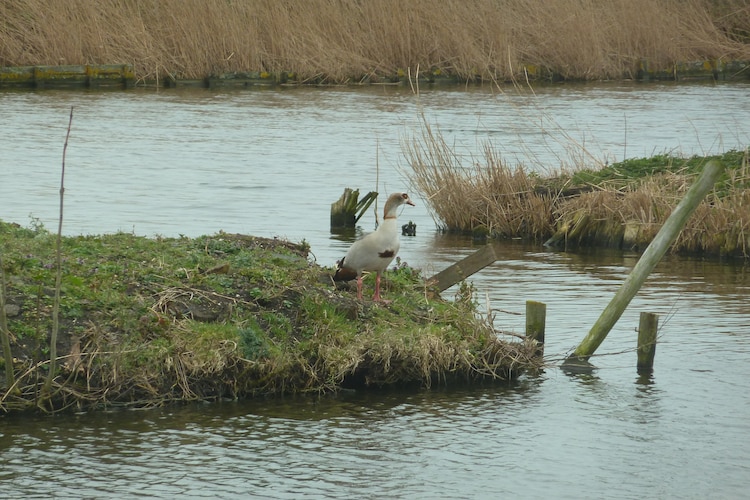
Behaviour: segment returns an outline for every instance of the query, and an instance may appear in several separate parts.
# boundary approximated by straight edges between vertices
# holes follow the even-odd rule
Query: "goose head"
[[[394,218],[395,219],[397,215],[397,209],[402,205],[407,204],[412,206],[416,206],[412,201],[407,193],[392,193],[388,198],[385,204],[384,209],[384,219]]]

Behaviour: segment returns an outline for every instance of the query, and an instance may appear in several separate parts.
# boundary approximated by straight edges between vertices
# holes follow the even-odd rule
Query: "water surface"
[[[345,393],[324,397],[286,398],[171,407],[166,409],[45,417],[0,417],[0,496],[11,498],[109,498],[113,497],[190,498],[500,498],[744,498],[750,481],[750,316],[747,311],[750,274],[745,263],[669,256],[659,265],[593,359],[597,370],[589,374],[565,374],[557,365],[579,343],[637,260],[638,254],[612,251],[556,252],[537,244],[499,243],[500,260],[472,278],[483,314],[492,314],[498,331],[523,331],[526,299],[547,302],[546,370],[509,385]],[[401,143],[420,133],[420,112],[447,137],[469,166],[487,139],[509,159],[544,172],[576,159],[610,161],[668,151],[687,155],[719,152],[748,145],[749,85],[607,84],[544,87],[531,94],[475,89],[458,91],[423,89],[418,97],[401,88],[228,91],[189,90],[106,92],[0,92],[0,219],[57,228],[61,155],[71,106],[76,107],[66,161],[65,234],[125,232],[166,236],[213,234],[220,230],[308,241],[318,264],[330,267],[350,243],[329,232],[329,207],[347,187],[411,192]],[[399,218],[417,222],[417,237],[403,239],[400,257],[429,275],[476,250],[482,243],[437,233],[426,201],[414,192],[417,207],[405,207]],[[661,316],[654,375],[640,378],[635,371],[635,329],[642,310]],[[366,216],[362,229],[373,230],[374,217]]]

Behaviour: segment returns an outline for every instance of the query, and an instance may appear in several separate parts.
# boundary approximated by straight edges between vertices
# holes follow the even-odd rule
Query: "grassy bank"
[[[685,158],[667,155],[628,160],[598,169],[581,169],[544,176],[527,172],[522,166],[511,167],[488,145],[481,160],[472,165],[464,165],[462,159],[440,134],[425,125],[421,136],[406,142],[404,151],[411,168],[411,179],[425,196],[444,230],[498,238],[518,238],[544,242],[548,245],[569,249],[581,246],[597,246],[641,250],[645,249],[708,161],[715,158],[725,163],[726,172],[696,211],[672,247],[674,252],[750,258],[750,164],[748,151],[731,151],[719,156]]]
[[[422,71],[455,76],[464,80],[485,79],[501,81],[524,79],[529,71],[541,71],[570,79],[616,79],[635,76],[642,60],[647,60],[650,68],[668,68],[679,62],[699,60],[750,60],[750,8],[745,0],[615,0],[601,3],[591,0],[558,0],[543,2],[529,0],[415,1],[377,0],[312,0],[304,2],[254,0],[231,2],[224,0],[122,0],[101,3],[90,0],[21,0],[0,3],[0,66],[107,64],[133,64],[137,79],[192,79],[219,74],[254,71],[290,75],[297,81],[338,82],[386,79],[420,67]]]
[[[24,228],[0,221],[5,306],[15,382],[10,388],[3,375],[0,390],[0,411],[84,409],[118,406],[153,406],[175,401],[206,400],[297,392],[317,392],[392,384],[429,384],[482,379],[508,379],[537,364],[531,342],[500,340],[490,324],[476,314],[471,288],[464,287],[455,302],[444,301],[430,292],[416,270],[403,266],[387,274],[387,297],[394,302],[387,306],[357,301],[355,291],[333,287],[331,272],[308,261],[306,245],[240,235],[220,234],[198,238],[152,239],[123,234],[63,238],[61,299],[59,304],[58,373],[49,393],[42,390],[49,365],[49,342],[55,282],[55,236],[41,227]],[[1,360],[0,372],[10,368]]]

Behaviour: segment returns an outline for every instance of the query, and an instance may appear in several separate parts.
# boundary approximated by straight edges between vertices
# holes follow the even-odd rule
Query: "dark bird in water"
[[[382,301],[380,294],[380,285],[382,273],[394,259],[400,248],[399,233],[400,229],[397,225],[397,212],[399,207],[405,204],[416,206],[409,197],[407,193],[394,193],[389,196],[384,208],[384,220],[375,231],[364,236],[352,244],[345,257],[338,263],[338,267],[333,277],[334,281],[349,281],[356,278],[357,284],[358,299],[362,300],[362,276],[364,271],[376,272],[376,281],[373,301]]]

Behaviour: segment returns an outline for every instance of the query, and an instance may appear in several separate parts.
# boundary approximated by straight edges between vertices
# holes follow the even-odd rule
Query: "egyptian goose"
[[[384,208],[384,219],[374,232],[369,233],[352,244],[345,257],[338,263],[338,267],[333,277],[334,281],[347,281],[357,278],[357,285],[358,299],[362,300],[362,278],[363,271],[372,271],[377,273],[373,300],[380,302],[380,283],[382,273],[395,257],[400,247],[398,228],[396,222],[398,208],[404,204],[415,206],[409,197],[407,193],[394,193],[389,196]]]

